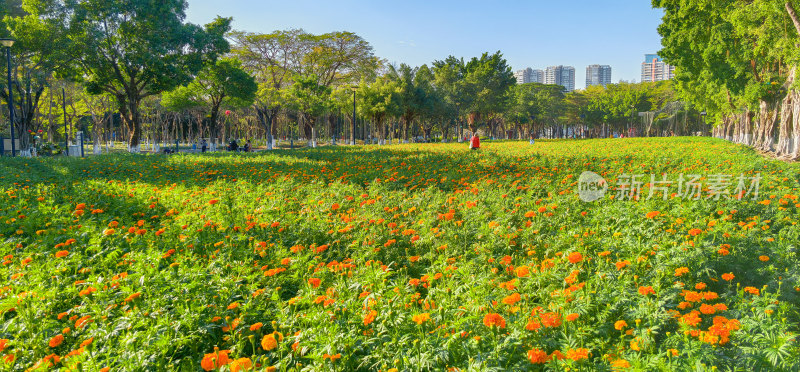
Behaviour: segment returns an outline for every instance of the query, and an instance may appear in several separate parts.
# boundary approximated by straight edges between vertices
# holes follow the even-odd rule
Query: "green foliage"
[[[130,146],[138,146],[141,122],[139,107],[141,100],[188,83],[206,65],[213,64],[217,57],[229,51],[229,44],[223,37],[230,27],[231,19],[218,18],[204,27],[184,22],[186,2],[181,0],[142,0],[115,2],[100,0],[89,0],[75,3],[70,15],[69,25],[78,32],[75,40],[84,52],[78,61],[83,72],[75,77],[82,80],[91,94],[108,93],[116,98],[123,117],[131,130]]]
[[[162,105],[167,108],[178,111],[199,107],[205,108],[214,115],[219,112],[220,107],[240,108],[248,106],[254,101],[258,87],[253,77],[243,70],[238,60],[229,58],[222,58],[200,71],[191,83],[170,92],[165,93],[162,97]]]
[[[0,354],[4,371],[24,371],[38,364],[52,370],[196,371],[214,350],[279,370],[347,371],[388,370],[613,370],[627,362],[632,370],[712,370],[794,371],[800,366],[800,349],[797,344],[800,282],[798,165],[767,159],[747,148],[716,139],[692,137],[569,141],[487,142],[478,153],[458,144],[338,147],[250,154],[113,155],[90,158],[2,158],[0,167]],[[620,175],[701,173],[760,176],[761,197],[740,199],[648,195],[648,178],[643,178],[641,199],[614,198],[619,189],[590,204],[577,199],[575,177],[588,169],[619,186]],[[533,365],[528,351],[539,349],[547,358]],[[502,327],[487,325],[488,314],[503,317]],[[273,334],[276,347],[262,347],[263,338]],[[308,91],[320,85],[306,81]]]
[[[516,83],[510,66],[508,66],[500,51],[490,55],[484,52],[480,58],[474,57],[464,65],[464,80],[461,93],[472,97],[465,109],[476,118],[486,117],[493,113],[502,112],[508,101],[507,90]]]
[[[286,91],[286,101],[288,106],[304,114],[307,120],[313,123],[320,116],[329,110],[331,106],[330,94],[331,90],[328,86],[320,84],[320,79],[316,75],[304,76],[297,75],[293,77],[294,84]]]

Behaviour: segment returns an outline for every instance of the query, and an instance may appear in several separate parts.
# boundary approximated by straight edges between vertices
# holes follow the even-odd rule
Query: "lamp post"
[[[14,157],[15,155],[15,141],[14,114],[13,99],[12,80],[11,59],[10,48],[14,45],[15,39],[5,38],[0,39],[0,44],[6,48],[7,62],[8,93],[9,118],[10,118],[11,146],[12,152],[11,156]]]
[[[456,109],[456,114],[457,134],[457,143],[463,142],[462,141],[462,137],[461,139],[462,133],[461,121],[460,112],[460,106],[461,102],[457,101],[456,103],[455,101]]]
[[[702,120],[703,135],[705,135],[706,129],[705,118],[706,114],[707,114],[705,110],[700,113]]]
[[[351,86],[351,90],[353,91],[353,115],[352,124],[351,141],[351,145],[355,145],[356,143],[355,137],[356,127],[356,92],[358,88],[357,86]]]

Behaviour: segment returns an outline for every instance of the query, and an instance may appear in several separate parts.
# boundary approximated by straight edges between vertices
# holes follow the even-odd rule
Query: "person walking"
[[[205,153],[207,149],[207,145],[208,145],[206,140],[204,139],[202,139],[201,144],[201,152],[204,153]]]
[[[473,133],[473,135],[470,141],[470,149],[473,150],[478,150],[480,147],[480,141],[478,136],[477,133]]]

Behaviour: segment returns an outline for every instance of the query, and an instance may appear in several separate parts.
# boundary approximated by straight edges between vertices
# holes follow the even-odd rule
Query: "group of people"
[[[236,139],[234,139],[228,144],[227,149],[228,151],[232,151],[236,152],[240,151],[245,152],[251,152],[252,148],[251,141],[248,139],[243,147],[239,145]],[[199,146],[201,152],[204,153],[208,151],[210,147],[206,139],[201,139],[198,147],[198,144],[193,144],[193,149],[195,152]]]
[[[240,147],[236,140],[234,139],[229,143],[228,150],[229,151],[238,152],[236,151],[251,152],[252,148],[250,140],[247,140],[244,146],[245,147]]]

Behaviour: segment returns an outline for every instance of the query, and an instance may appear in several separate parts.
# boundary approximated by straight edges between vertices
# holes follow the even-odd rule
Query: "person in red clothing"
[[[480,147],[480,141],[478,136],[477,133],[473,133],[473,135],[470,141],[470,149],[473,150],[478,150]]]

